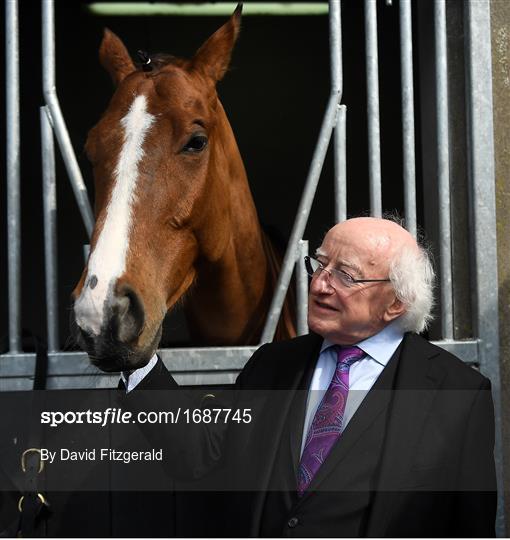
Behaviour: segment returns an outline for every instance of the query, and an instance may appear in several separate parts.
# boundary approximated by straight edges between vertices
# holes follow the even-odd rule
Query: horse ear
[[[115,85],[118,85],[125,77],[136,69],[125,46],[119,37],[107,28],[105,28],[103,38],[99,50],[99,56],[101,64],[110,75]]]
[[[211,36],[203,44],[196,53],[192,61],[192,68],[201,70],[207,74],[215,82],[221,80],[229,66],[232,50],[240,30],[240,26],[242,7],[242,3],[239,3],[228,22],[221,27]]]

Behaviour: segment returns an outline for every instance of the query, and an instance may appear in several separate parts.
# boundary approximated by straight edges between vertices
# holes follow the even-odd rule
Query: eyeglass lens
[[[322,264],[317,260],[310,257],[305,257],[305,263],[307,271],[310,276],[314,276],[319,274],[322,269],[325,272],[327,277],[327,281],[334,287],[339,287],[341,286],[348,287],[352,286],[352,282],[347,276],[340,272],[330,271],[326,270]]]

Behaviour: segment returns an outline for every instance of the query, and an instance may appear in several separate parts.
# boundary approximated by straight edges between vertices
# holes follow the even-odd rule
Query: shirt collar
[[[404,331],[401,326],[400,321],[396,319],[376,334],[366,339],[354,344],[361,349],[370,357],[378,363],[384,366],[387,364],[400,344],[404,336]],[[321,348],[321,354],[326,348],[336,345],[325,338]]]
[[[137,386],[141,381],[152,369],[157,362],[158,358],[156,352],[154,354],[146,366],[134,370],[134,371],[125,373],[121,372],[120,376],[123,382],[127,392],[129,392]]]

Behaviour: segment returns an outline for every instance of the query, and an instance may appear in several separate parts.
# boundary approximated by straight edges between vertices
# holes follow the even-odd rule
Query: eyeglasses
[[[345,271],[332,268],[330,271],[326,269],[323,263],[313,257],[305,256],[304,259],[307,273],[312,277],[317,277],[323,270],[328,276],[328,283],[335,289],[343,287],[349,288],[358,283],[377,282],[389,282],[391,279],[355,279]]]

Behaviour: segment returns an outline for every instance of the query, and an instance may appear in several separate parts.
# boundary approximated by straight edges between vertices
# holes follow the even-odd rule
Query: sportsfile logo
[[[135,414],[130,411],[124,411],[120,408],[108,408],[102,411],[93,411],[89,409],[85,411],[45,411],[41,412],[41,423],[53,428],[66,424],[92,424],[101,427],[116,424],[175,424],[180,422],[187,424],[214,424],[225,423],[249,424],[252,420],[252,409],[215,408],[211,409],[198,409],[178,408],[173,411],[140,411]]]
[[[95,424],[103,427],[109,424],[128,424],[133,422],[133,413],[129,411],[123,411],[119,408],[108,408],[102,411],[91,411],[90,409],[85,411],[69,411],[65,412],[57,411],[45,411],[41,412],[41,424],[49,424],[50,427],[56,427],[62,424]]]

